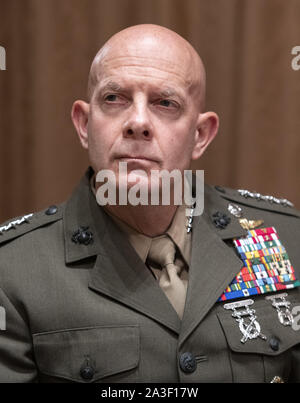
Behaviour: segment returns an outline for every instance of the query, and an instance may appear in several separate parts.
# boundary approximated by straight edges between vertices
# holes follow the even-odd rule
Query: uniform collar
[[[90,179],[93,174],[93,170],[89,168],[77,187],[75,189],[67,203],[63,215],[63,222],[65,245],[65,255],[66,263],[70,263],[97,255],[104,252],[103,240],[108,227],[108,219],[103,211],[99,207],[91,190],[90,183]],[[72,239],[73,235],[81,227],[85,227],[92,233],[93,241],[86,245],[84,244],[75,243]]]
[[[142,261],[146,259],[152,238],[140,234],[123,222],[117,224],[97,203],[95,196],[92,191],[90,182],[94,172],[90,167],[69,199],[66,204],[63,216],[65,247],[65,254],[66,262],[70,263],[93,256],[100,254],[107,254],[107,246],[105,240],[107,231],[115,230],[123,233],[124,229],[129,235],[129,241],[134,240],[134,244],[139,246],[137,252]],[[202,218],[207,224],[220,238],[224,240],[240,236],[246,235],[246,231],[241,227],[237,219],[229,214],[227,210],[229,201],[220,196],[219,193],[212,187],[206,184],[205,189],[205,206]],[[167,232],[179,248],[183,256],[188,263],[189,260],[189,248],[187,247],[186,226],[185,206],[179,206],[170,227]],[[81,227],[86,227],[93,233],[93,242],[87,245],[81,244],[75,244],[72,240],[72,235]],[[230,224],[224,229],[220,229],[216,228],[213,222],[212,215],[218,211],[228,214],[231,219]],[[198,221],[200,217],[195,217],[194,222]]]
[[[174,216],[171,224],[166,233],[173,241],[177,246],[180,252],[187,264],[189,264],[190,258],[190,247],[191,243],[190,240],[191,234],[187,234],[186,226],[187,218],[185,214],[186,206],[178,206]],[[145,264],[149,251],[153,238],[140,233],[133,228],[128,225],[117,217],[111,214],[111,217],[128,237],[129,241],[140,257]]]
[[[203,219],[204,219],[209,227],[223,240],[231,239],[237,237],[243,236],[247,234],[247,230],[243,229],[240,224],[238,218],[237,218],[229,213],[228,208],[230,201],[223,198],[220,194],[214,187],[209,185],[205,185],[205,189],[204,194],[205,194]],[[224,228],[219,228],[214,224],[213,215],[218,212],[226,215],[230,220],[229,224]],[[250,216],[245,217],[249,219],[255,218]]]
[[[177,246],[186,263],[189,265],[191,248],[191,233],[187,234],[187,226],[186,205],[180,205],[177,209],[170,225],[166,233],[173,241]],[[104,208],[105,211],[118,226],[126,235],[129,241],[143,262],[145,263],[148,255],[153,238],[145,235],[139,232]],[[95,175],[94,173],[89,180],[92,192],[96,197],[96,192],[94,183]]]

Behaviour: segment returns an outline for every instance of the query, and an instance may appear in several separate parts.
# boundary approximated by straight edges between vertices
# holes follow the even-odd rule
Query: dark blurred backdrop
[[[290,199],[300,208],[299,174],[300,162],[300,72],[291,68],[292,48],[300,44],[300,0],[0,0],[0,45],[7,49],[6,71],[0,71],[0,221],[34,211],[62,201],[68,196],[88,165],[87,154],[81,149],[70,119],[70,111],[73,101],[78,98],[86,99],[86,81],[90,64],[96,52],[111,35],[128,26],[141,23],[156,23],[174,30],[191,42],[201,55],[207,68],[207,109],[217,111],[221,120],[219,135],[203,157],[193,168],[205,169],[206,182],[247,189]]]

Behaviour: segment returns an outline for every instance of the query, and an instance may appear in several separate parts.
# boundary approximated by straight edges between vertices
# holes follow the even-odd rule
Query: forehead
[[[172,65],[161,63],[156,64],[153,60],[137,60],[123,59],[121,60],[116,60],[101,66],[97,73],[96,88],[101,89],[105,88],[115,91],[125,89],[159,89],[164,88],[166,92],[167,89],[176,88],[180,92],[184,92],[189,90],[191,83],[190,79],[184,73]]]
[[[193,81],[194,75],[192,59],[189,50],[185,47],[172,42],[168,43],[161,43],[156,39],[146,37],[136,41],[125,41],[111,44],[102,50],[97,58],[96,56],[93,70],[95,78],[98,83],[106,79],[110,76],[119,76],[125,79],[148,80],[164,80],[173,81],[184,87],[188,88]]]

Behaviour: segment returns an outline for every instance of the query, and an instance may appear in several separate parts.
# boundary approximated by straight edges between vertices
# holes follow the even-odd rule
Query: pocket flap
[[[41,372],[47,375],[64,378],[70,380],[80,382],[92,382],[108,376],[135,368],[138,364],[140,347],[139,325],[123,326],[102,326],[85,328],[69,329],[44,333],[33,334],[33,339],[36,362]]]
[[[239,327],[239,323],[232,316],[232,311],[221,312],[217,313],[218,318],[226,337],[228,344],[232,351],[242,353],[250,353],[263,354],[273,356],[279,355],[290,348],[300,343],[300,331],[293,330],[292,326],[285,326],[280,323],[276,310],[271,306],[266,307],[260,307],[256,308],[256,317],[261,329],[261,333],[266,336],[266,341],[260,337],[253,339],[249,339],[244,343],[241,342],[243,335]],[[274,348],[274,339],[276,342],[276,348]]]

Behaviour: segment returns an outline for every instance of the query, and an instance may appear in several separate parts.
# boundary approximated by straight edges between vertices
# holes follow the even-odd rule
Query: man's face
[[[139,169],[146,171],[149,177],[151,170],[160,170],[165,169],[169,171],[176,169],[182,171],[189,168],[191,159],[199,157],[195,149],[199,133],[198,128],[200,112],[199,103],[193,93],[194,89],[190,78],[192,73],[190,59],[187,50],[178,49],[175,44],[168,47],[161,46],[157,38],[147,38],[134,41],[123,41],[108,48],[96,67],[97,83],[93,91],[87,112],[88,116],[87,127],[87,145],[91,164],[96,172],[105,169],[113,170],[118,180],[119,162],[127,162],[128,172]]]

